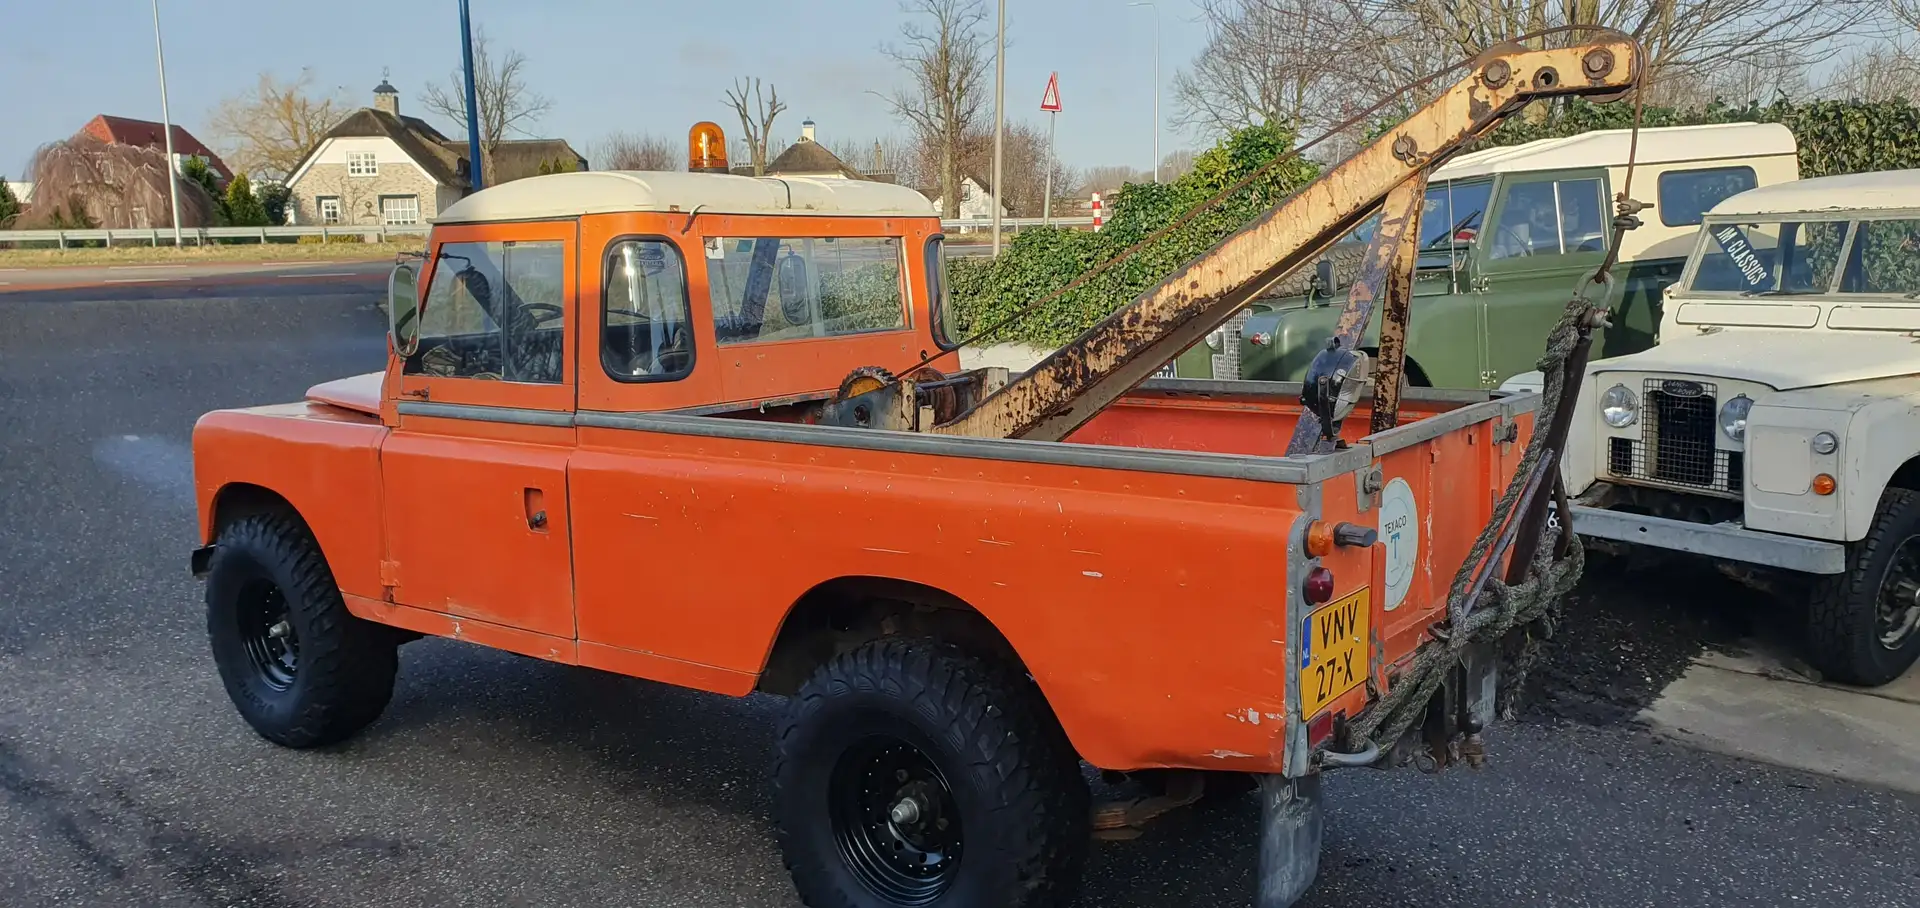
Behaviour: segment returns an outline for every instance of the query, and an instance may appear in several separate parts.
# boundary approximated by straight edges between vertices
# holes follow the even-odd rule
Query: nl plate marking
[[[1368,643],[1370,636],[1370,591],[1364,588],[1307,615],[1301,631],[1305,645],[1301,676],[1301,715],[1311,718],[1337,699],[1363,682],[1369,676]]]

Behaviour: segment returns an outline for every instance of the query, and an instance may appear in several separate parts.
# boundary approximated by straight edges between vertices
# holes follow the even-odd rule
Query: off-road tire
[[[1829,680],[1870,687],[1880,686],[1898,679],[1920,659],[1920,632],[1909,633],[1902,644],[1892,649],[1882,644],[1876,625],[1881,590],[1896,552],[1908,540],[1920,534],[1920,493],[1890,488],[1883,495],[1866,538],[1849,546],[1848,573],[1816,580],[1809,605],[1809,628],[1807,651],[1809,662]]]
[[[773,814],[785,861],[803,902],[812,908],[888,908],[909,905],[1033,908],[1062,904],[1074,896],[1090,839],[1090,798],[1078,758],[1035,685],[1022,671],[1011,670],[946,643],[889,637],[841,654],[815,671],[792,700],[778,731]],[[930,898],[900,901],[879,893],[856,873],[837,842],[829,801],[836,765],[873,736],[900,737],[918,747],[946,778],[965,842],[947,888]]]
[[[220,529],[206,584],[207,626],[212,653],[227,692],[245,721],[265,739],[290,748],[320,747],[347,739],[378,718],[391,698],[397,667],[397,634],[349,614],[316,540],[299,520],[282,512],[246,516]],[[298,646],[290,683],[270,679],[249,652],[243,616],[265,583],[277,590]]]

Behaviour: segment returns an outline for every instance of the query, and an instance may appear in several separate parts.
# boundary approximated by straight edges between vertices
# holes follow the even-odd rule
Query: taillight
[[[1335,718],[1333,712],[1327,712],[1311,719],[1308,724],[1307,740],[1310,749],[1317,749],[1331,737],[1334,730]]]
[[[1334,576],[1330,570],[1322,566],[1316,566],[1309,571],[1302,587],[1303,596],[1309,605],[1320,605],[1332,600],[1334,592]]]

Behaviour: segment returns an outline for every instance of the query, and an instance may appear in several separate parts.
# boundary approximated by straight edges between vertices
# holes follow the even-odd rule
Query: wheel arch
[[[887,636],[930,636],[956,643],[979,656],[1000,660],[1028,674],[1027,666],[1005,634],[983,613],[959,596],[925,583],[883,576],[846,575],[821,582],[802,594],[786,611],[763,662],[756,690],[784,695],[794,693],[813,670],[841,652]]]

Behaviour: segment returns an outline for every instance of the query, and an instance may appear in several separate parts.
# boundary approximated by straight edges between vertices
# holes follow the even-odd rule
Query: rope
[[[1514,519],[1527,485],[1544,457],[1558,455],[1547,432],[1564,402],[1567,363],[1596,309],[1587,296],[1594,287],[1609,288],[1624,234],[1640,225],[1635,215],[1646,206],[1630,198],[1642,118],[1645,75],[1644,59],[1635,60],[1634,115],[1626,171],[1616,202],[1612,245],[1593,277],[1575,289],[1537,364],[1546,376],[1534,431],[1510,482],[1456,574],[1448,593],[1448,632],[1422,644],[1396,684],[1350,727],[1357,738],[1389,751],[1424,716],[1429,702],[1470,646],[1504,643],[1496,708],[1501,719],[1513,719],[1519,694],[1559,623],[1562,602],[1581,579],[1586,554],[1576,535],[1565,533],[1566,553],[1555,557],[1560,529],[1543,521],[1542,536],[1520,581],[1510,585],[1490,576],[1476,601],[1466,599],[1483,562],[1487,562],[1503,529]],[[1536,492],[1535,507],[1546,506],[1537,498],[1550,495],[1559,469],[1555,463]],[[1484,570],[1494,571],[1499,565],[1488,563]]]

